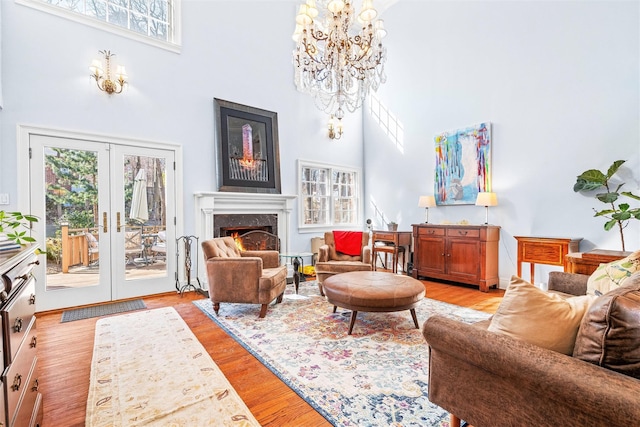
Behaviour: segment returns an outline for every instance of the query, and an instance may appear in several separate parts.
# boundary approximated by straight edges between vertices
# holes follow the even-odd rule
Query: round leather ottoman
[[[425,286],[419,281],[408,276],[384,272],[370,271],[356,271],[333,275],[323,282],[324,292],[329,303],[334,304],[334,314],[338,306],[344,308],[352,310],[348,334],[351,335],[358,311],[373,312],[390,312],[406,310],[410,310],[415,325],[418,330],[419,326],[414,306],[425,296]]]

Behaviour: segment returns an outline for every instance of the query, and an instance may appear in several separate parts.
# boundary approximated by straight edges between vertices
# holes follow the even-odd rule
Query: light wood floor
[[[181,297],[175,294],[168,294],[143,298],[149,309],[173,306],[187,323],[257,419],[264,426],[331,426],[325,419],[231,338],[204,314],[192,304],[193,300],[203,298],[199,294],[189,293]],[[61,312],[49,312],[37,315],[38,345],[38,355],[40,370],[40,386],[44,400],[44,416],[43,425],[47,427],[60,427],[84,426],[95,325],[97,318],[61,323]],[[504,291],[492,289],[487,293],[478,292],[477,288],[431,282],[425,282],[428,298],[435,299],[491,313],[496,310]]]

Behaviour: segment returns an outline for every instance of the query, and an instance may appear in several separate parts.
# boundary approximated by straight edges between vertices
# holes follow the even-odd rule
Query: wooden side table
[[[566,256],[567,266],[565,270],[566,272],[590,275],[598,268],[600,264],[612,262],[626,257],[632,253],[630,252],[595,249],[588,252],[580,253],[571,253]]]
[[[521,277],[521,271],[522,263],[526,262],[530,263],[530,282],[535,284],[534,273],[535,264],[541,264],[563,266],[564,270],[567,270],[566,260],[565,256],[571,252],[579,252],[579,245],[582,238],[539,237],[529,236],[514,236],[518,243],[517,272],[518,276]]]

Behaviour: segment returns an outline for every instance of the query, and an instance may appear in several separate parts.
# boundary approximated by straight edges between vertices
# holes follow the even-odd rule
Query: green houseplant
[[[19,244],[30,243],[35,242],[35,239],[27,235],[27,231],[31,223],[38,221],[37,217],[21,213],[22,212],[5,212],[4,210],[0,210],[0,232],[5,234],[9,240]]]
[[[590,193],[597,191],[594,196],[608,207],[602,210],[594,209],[596,217],[603,217],[607,220],[604,225],[604,229],[608,231],[617,226],[620,236],[622,247],[622,251],[625,251],[624,230],[631,219],[635,219],[640,220],[640,208],[636,207],[632,208],[629,204],[625,202],[626,198],[640,201],[640,197],[628,191],[620,191],[625,184],[625,182],[613,182],[612,179],[619,169],[625,162],[625,160],[616,160],[608,169],[606,173],[599,170],[593,169],[588,170],[579,175],[573,188],[575,192],[586,192]]]

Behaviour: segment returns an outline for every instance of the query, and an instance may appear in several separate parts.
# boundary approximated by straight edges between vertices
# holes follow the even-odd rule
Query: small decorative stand
[[[176,266],[179,265],[180,251],[180,243],[183,242],[184,252],[184,271],[187,282],[184,285],[180,286],[179,275],[179,269],[178,266],[175,276],[176,283],[175,284],[177,290],[182,295],[184,291],[188,290],[189,288],[193,288],[193,290],[207,296],[207,292],[203,289],[199,280],[198,273],[198,237],[192,235],[188,236],[181,236],[176,239]],[[192,244],[195,240],[195,254],[196,258],[195,273],[195,278],[197,282],[197,287],[191,282],[192,270]]]

